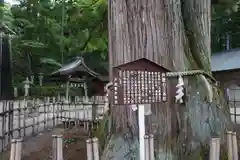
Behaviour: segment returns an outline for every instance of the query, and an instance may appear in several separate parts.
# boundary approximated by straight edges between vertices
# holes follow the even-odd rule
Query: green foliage
[[[95,68],[108,68],[107,59],[108,46],[107,21],[107,0],[77,0],[63,1],[58,0],[54,1],[48,0],[41,1],[33,0],[20,0],[18,4],[11,6],[9,5],[1,6],[1,10],[2,22],[18,34],[12,39],[12,47],[14,79],[17,81],[23,77],[29,76],[34,73],[42,72],[47,74],[52,72],[66,62],[69,58],[87,53],[83,55],[91,60],[87,65],[91,65]],[[230,35],[231,43],[231,47],[235,48],[240,46],[238,29],[240,24],[239,18],[240,14],[239,10],[237,9],[239,5],[238,0],[229,0],[231,1],[220,0],[213,6],[212,43],[213,52],[224,50],[226,43],[226,35]],[[104,63],[95,63],[100,61]]]
[[[8,4],[4,5],[1,5],[0,3],[0,22],[5,24],[10,27],[12,27],[12,25],[13,19],[12,14],[10,10],[10,6]]]
[[[213,52],[217,52],[228,49],[227,48],[227,43],[229,43],[230,50],[232,48],[239,48],[240,46],[239,38],[240,36],[239,27],[240,29],[240,18],[239,20],[240,14],[240,5],[239,0],[232,0],[228,1],[222,0],[218,5],[213,7],[212,14],[212,41],[212,48]]]
[[[46,1],[28,0],[22,0],[17,4],[12,6],[6,5],[2,7],[4,17],[3,22],[10,28],[18,34],[12,40],[12,53],[14,77],[15,81],[20,81],[21,77],[24,77],[41,72],[48,74],[54,71],[58,67],[72,57],[81,55],[84,51],[89,53],[97,51],[101,59],[95,60],[94,64],[100,60],[102,61],[106,60],[106,56],[108,48],[107,31],[107,1],[103,0],[84,0],[56,1],[44,0]]]
[[[58,95],[56,94],[58,93],[62,93],[60,92],[64,93],[65,89],[64,91],[64,88],[60,88],[53,86],[46,86],[44,87],[32,87],[30,90],[31,96],[36,97],[52,96]]]
[[[54,1],[48,0],[41,1],[33,0],[20,0],[18,4],[11,6],[7,4],[1,7],[1,21],[18,34],[12,39],[12,55],[14,78],[15,81],[19,81],[24,77],[41,72],[48,74],[54,71],[69,59],[75,56],[84,55],[87,59],[91,59],[87,64],[94,67],[94,70],[103,69],[101,72],[106,73],[106,68],[108,68],[107,59],[108,46],[107,21],[107,0],[72,0],[68,1],[64,0],[58,0]],[[235,48],[240,47],[240,42],[238,41],[240,34],[239,30],[240,24],[239,0],[216,0],[216,2],[212,9],[212,51],[216,52],[224,50],[226,47],[226,38],[229,37],[230,41],[230,47]]]
[[[104,115],[103,119],[101,120],[99,125],[96,131],[93,133],[95,137],[96,136],[99,140],[100,148],[103,149],[107,143],[108,141],[109,136],[108,134],[110,130],[109,126],[110,124],[110,116],[108,115]]]
[[[78,141],[78,138],[76,137],[72,137],[74,138],[71,138],[64,140],[65,145],[66,144],[70,144],[74,143]]]

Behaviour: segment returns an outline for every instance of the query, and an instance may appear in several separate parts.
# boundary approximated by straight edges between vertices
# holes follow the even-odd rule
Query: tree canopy
[[[213,52],[217,52],[229,49],[238,48],[240,44],[238,40],[239,36],[240,36],[239,32],[240,22],[238,17],[240,17],[239,2],[240,1],[236,0],[226,1],[222,0],[222,3],[219,4],[214,7],[212,11],[212,50]]]
[[[105,67],[107,62],[108,43],[107,32],[107,0],[58,0],[54,1],[48,0],[20,0],[17,4],[11,5],[7,4],[1,5],[1,23],[3,23],[16,33],[16,35],[12,36],[12,45],[13,67],[15,81],[22,80],[23,78],[32,74],[36,74],[40,72],[47,73],[56,69],[59,65],[58,64],[66,63],[71,57],[87,54],[86,56],[92,56],[89,66],[94,64],[96,69],[96,62],[104,62]],[[212,52],[218,52],[230,48],[235,48],[239,47],[240,43],[237,39],[240,35],[238,30],[240,27],[240,22],[238,17],[240,17],[240,12],[238,8],[239,4],[238,0],[233,0],[229,1],[223,0],[212,0],[213,7],[212,14]],[[52,64],[54,65],[48,65],[45,63]]]
[[[88,62],[93,65],[97,61],[105,61],[107,58],[107,49],[108,45],[107,34],[107,4],[105,0],[80,0],[60,1],[40,0],[42,1],[28,0],[21,0],[19,3],[11,6],[7,4],[2,6],[3,14],[3,22],[17,34],[12,37],[12,45],[13,67],[15,78],[18,78],[27,76],[41,72],[48,73],[59,67],[55,64],[63,64],[73,57],[77,56],[81,56],[89,57],[89,53],[93,58],[89,61],[96,61],[94,62]],[[51,64],[55,65],[46,65],[46,63]]]

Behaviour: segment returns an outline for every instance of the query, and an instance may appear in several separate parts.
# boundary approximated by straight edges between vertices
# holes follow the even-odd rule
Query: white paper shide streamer
[[[175,98],[176,100],[176,102],[183,103],[184,89],[184,82],[182,76],[179,76],[178,80],[178,84],[176,86],[177,89]]]

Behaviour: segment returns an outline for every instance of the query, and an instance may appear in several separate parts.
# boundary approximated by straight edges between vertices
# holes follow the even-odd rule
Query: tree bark
[[[210,37],[211,19],[211,0],[109,0],[109,49],[110,77],[112,77],[112,67],[141,58],[146,58],[172,71],[184,71],[200,69],[205,71],[211,75],[210,61],[211,55]],[[179,159],[192,158],[195,151],[199,152],[198,147],[203,144],[207,145],[210,137],[215,136],[222,136],[227,129],[231,124],[229,113],[222,93],[215,84],[208,80],[203,76],[196,76],[184,77],[186,94],[186,100],[184,105],[180,105],[174,104],[174,97],[169,97],[170,108],[161,108],[161,104],[151,108],[156,109],[155,114],[156,121],[152,120],[152,126],[156,139],[155,149],[156,153],[156,159]],[[138,159],[138,148],[136,116],[128,107],[118,106],[112,106],[111,113],[113,121],[112,134],[107,146],[103,155],[103,159],[107,160],[114,159]],[[172,84],[176,86],[174,79],[170,79]]]

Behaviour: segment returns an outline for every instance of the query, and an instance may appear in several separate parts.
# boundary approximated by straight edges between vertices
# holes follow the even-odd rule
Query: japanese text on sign
[[[132,70],[118,70],[117,74],[114,79],[114,104],[145,104],[162,102],[166,101],[166,74],[161,72],[140,71]]]

